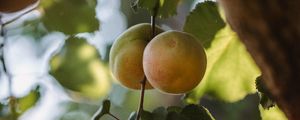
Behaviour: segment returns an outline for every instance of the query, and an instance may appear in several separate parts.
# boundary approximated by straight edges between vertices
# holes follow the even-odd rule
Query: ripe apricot
[[[143,66],[146,77],[153,87],[158,89],[163,92],[174,94],[178,94],[187,92],[191,90],[197,86],[203,77],[206,69],[206,55],[204,49],[197,39],[191,35],[187,33],[175,31],[168,31],[158,35],[149,42],[144,51],[143,60]]]
[[[4,12],[8,13],[12,12],[16,12],[25,8],[37,2],[37,0],[0,0],[1,1],[0,4],[0,12]]]
[[[140,83],[144,78],[145,77],[142,64],[143,52],[146,46],[151,39],[151,25],[147,23],[143,23],[134,26],[130,28],[120,35],[114,43],[111,49],[109,62],[111,71],[112,71],[112,75],[124,86],[128,88],[135,89],[140,89],[141,87]],[[146,89],[151,89],[152,87],[147,81],[146,85]],[[161,33],[162,31],[160,28],[156,27],[156,33]]]

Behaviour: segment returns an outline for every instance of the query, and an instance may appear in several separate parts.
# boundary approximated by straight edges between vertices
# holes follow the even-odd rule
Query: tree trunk
[[[300,8],[300,0],[219,0],[220,5],[224,9],[227,21],[231,26],[234,31],[236,31],[241,39],[261,70],[264,81],[275,99],[278,105],[284,112],[287,116],[289,120],[300,120]]]

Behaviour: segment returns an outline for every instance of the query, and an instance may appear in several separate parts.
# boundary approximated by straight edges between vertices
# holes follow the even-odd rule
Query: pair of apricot
[[[147,78],[146,89],[152,89],[153,87],[165,93],[178,94],[188,92],[197,86],[203,77],[206,69],[206,55],[204,49],[195,37],[187,33],[176,31],[169,31],[165,32],[157,26],[155,29],[157,36],[151,39],[151,24],[143,23],[132,27],[119,36],[112,46],[110,54],[110,68],[114,77],[125,87],[133,89],[140,89],[141,83],[145,76]]]

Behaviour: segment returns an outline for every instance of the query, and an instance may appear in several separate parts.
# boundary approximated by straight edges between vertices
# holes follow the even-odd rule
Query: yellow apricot
[[[5,1],[1,0],[0,5],[0,12],[5,12],[9,13],[12,12],[16,12],[25,8],[37,2],[37,0],[3,0]]]
[[[197,39],[191,35],[187,33],[175,31],[168,31],[158,35],[149,42],[144,51],[143,60],[143,66],[145,74],[148,80],[153,87],[158,89],[163,92],[174,94],[178,94],[185,93],[191,90],[197,86],[202,79],[204,75],[206,68],[206,55],[204,49]]]
[[[111,49],[110,54],[109,65],[112,72],[112,75],[124,86],[128,88],[134,89],[138,89],[142,88],[140,83],[144,78],[145,77],[142,64],[143,52],[146,46],[151,39],[151,25],[147,23],[144,23],[133,26],[120,35],[114,43]],[[146,89],[149,89],[153,88],[147,81],[146,85]],[[160,28],[156,27],[156,33],[161,33],[162,31]]]

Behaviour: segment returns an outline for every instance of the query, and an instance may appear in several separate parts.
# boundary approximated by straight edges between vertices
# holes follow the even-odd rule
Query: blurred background
[[[134,12],[131,7],[131,1],[127,0],[44,0],[27,7],[27,8],[21,11],[10,13],[1,13],[1,18],[3,23],[10,21],[3,29],[5,35],[1,37],[0,42],[4,42],[3,52],[3,56],[5,60],[5,72],[1,62],[0,85],[0,120],[9,120],[12,114],[9,108],[9,97],[13,95],[16,99],[17,112],[20,120],[89,120],[98,109],[104,99],[108,99],[112,101],[111,113],[118,117],[122,120],[127,119],[130,113],[137,110],[139,101],[139,91],[130,90],[120,85],[111,75],[108,66],[109,50],[117,36],[131,26],[140,23],[150,23],[150,15],[145,10],[141,10]],[[161,93],[156,90],[150,90],[146,91],[145,102],[145,109],[150,111],[160,106],[182,106],[188,103],[199,103],[208,109],[217,120],[258,120],[262,119],[259,107],[259,97],[254,87],[255,76],[259,75],[259,71],[255,68],[254,75],[249,78],[248,82],[244,83],[234,81],[237,78],[232,78],[233,81],[229,84],[223,84],[227,89],[231,87],[242,86],[237,88],[226,91],[219,84],[214,87],[214,83],[201,82],[202,86],[198,87],[193,93],[185,95],[172,95]],[[177,9],[177,15],[166,19],[157,19],[157,24],[165,30],[183,30],[186,18],[201,0],[181,0]],[[267,119],[269,116],[276,117],[280,120],[284,114],[271,114],[267,113],[263,118]],[[104,116],[102,120],[114,120],[109,116]],[[28,13],[13,21],[12,20],[27,12]],[[221,99],[225,97],[232,98],[228,100]],[[246,92],[240,93],[238,88]],[[30,11],[37,6],[39,7],[32,11]],[[239,52],[236,56],[242,56]],[[219,91],[212,90],[212,88],[219,90]],[[220,95],[220,91],[225,93]],[[204,85],[206,89],[204,93]]]

